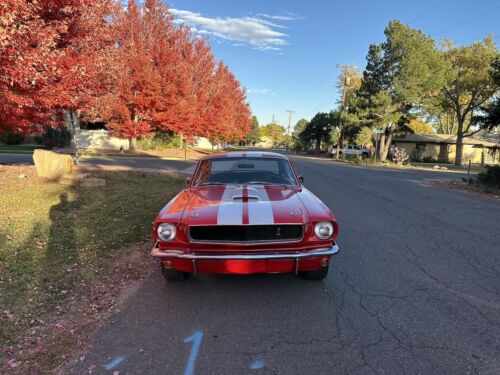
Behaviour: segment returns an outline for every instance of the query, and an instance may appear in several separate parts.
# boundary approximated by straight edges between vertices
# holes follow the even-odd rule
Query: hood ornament
[[[295,211],[289,211],[289,214],[292,216],[296,216],[299,214]]]
[[[194,210],[191,214],[192,219],[193,218],[197,218],[199,215],[199,213],[195,211]]]

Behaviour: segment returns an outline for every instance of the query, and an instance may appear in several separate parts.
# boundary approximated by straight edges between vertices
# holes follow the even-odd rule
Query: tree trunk
[[[316,154],[319,154],[321,149],[321,137],[318,137],[316,140]]]
[[[79,127],[79,120],[77,115],[74,111],[70,110],[63,110],[63,115],[68,131],[70,132],[71,138],[70,143],[71,141],[71,145],[72,150],[76,153],[78,148],[78,144],[77,140]]]
[[[384,158],[383,154],[387,155],[384,153],[385,143],[385,134],[381,134],[380,136],[378,150],[379,155],[378,155],[380,160],[383,161],[385,160],[386,156]]]
[[[336,159],[339,159],[340,157],[340,148],[343,148],[343,131],[342,127],[340,127],[339,132],[339,138],[337,144],[336,155]]]
[[[456,146],[455,159],[455,163],[453,163],[457,166],[461,166],[462,162],[463,140],[463,135],[464,134],[461,133],[457,134]]]
[[[134,151],[137,150],[137,138],[135,137],[131,137],[133,138],[129,138],[129,149],[130,151]]]
[[[460,116],[457,116],[458,127],[457,132],[456,147],[455,158],[455,163],[453,163],[457,166],[461,166],[462,162],[463,140],[463,135],[464,117],[459,115]]]
[[[136,151],[137,149],[137,137],[135,136],[130,138],[129,139],[129,151]],[[133,115],[133,120],[135,128],[134,130],[136,130],[137,129],[135,124],[138,122],[139,118],[140,117],[136,114]]]
[[[382,134],[380,141],[380,160],[384,162],[387,158],[391,143],[392,143],[393,133],[393,126],[391,126],[389,130],[388,135]]]

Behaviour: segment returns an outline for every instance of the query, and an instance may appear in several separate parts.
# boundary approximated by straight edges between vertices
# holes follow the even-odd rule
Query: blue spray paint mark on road
[[[193,342],[192,348],[184,374],[185,375],[193,375],[194,371],[195,362],[196,362],[197,355],[201,342],[202,336],[203,338],[203,333],[200,331],[196,331],[190,336],[185,338],[183,342],[188,343]]]
[[[112,369],[121,363],[126,358],[123,356],[118,356],[106,365],[105,368],[106,370],[110,370]]]
[[[258,360],[256,360],[250,365],[250,369],[261,369],[265,366],[264,365],[262,361],[257,359]]]

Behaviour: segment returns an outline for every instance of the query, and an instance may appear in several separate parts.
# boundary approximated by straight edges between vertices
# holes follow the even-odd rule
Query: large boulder
[[[70,154],[61,154],[54,152],[40,149],[36,149],[33,154],[33,158],[38,176],[53,180],[57,180],[64,176],[73,172],[74,162]]]

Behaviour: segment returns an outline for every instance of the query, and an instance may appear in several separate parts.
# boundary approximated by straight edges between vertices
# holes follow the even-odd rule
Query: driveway
[[[68,372],[76,374],[83,373],[95,365],[94,374],[112,374],[115,370],[122,374],[460,374],[499,374],[500,368],[500,201],[429,186],[421,180],[442,177],[442,173],[361,168],[316,160],[293,158],[299,173],[305,177],[305,185],[322,199],[334,212],[340,224],[339,244],[342,250],[333,261],[328,278],[321,282],[308,281],[289,275],[201,275],[187,282],[166,284],[158,268],[126,302],[122,310],[109,318],[94,336],[91,349],[85,360]]]

